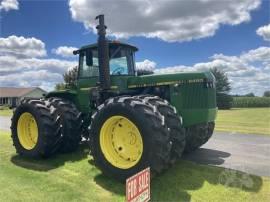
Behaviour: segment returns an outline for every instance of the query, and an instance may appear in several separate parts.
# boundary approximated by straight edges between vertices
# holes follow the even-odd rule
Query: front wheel
[[[99,109],[96,114],[94,114],[90,130],[90,136],[91,152],[93,156],[95,164],[102,170],[102,172],[119,180],[122,181],[145,168],[150,166],[152,173],[161,173],[167,166],[169,158],[171,146],[168,132],[164,125],[162,116],[158,113],[150,106],[146,105],[141,99],[126,96],[126,97],[111,98],[99,107]]]

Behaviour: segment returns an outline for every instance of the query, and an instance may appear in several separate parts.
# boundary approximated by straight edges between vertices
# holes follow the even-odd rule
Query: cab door
[[[90,91],[92,88],[97,86],[97,83],[99,79],[99,71],[98,58],[98,54],[96,49],[92,49],[90,50],[86,50],[80,51],[79,61],[78,82],[77,87],[78,85],[78,102],[80,106],[80,110],[85,113],[89,113],[91,110],[89,106],[90,105],[89,100],[90,102]]]

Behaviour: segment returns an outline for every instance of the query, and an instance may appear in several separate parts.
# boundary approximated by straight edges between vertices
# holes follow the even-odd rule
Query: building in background
[[[44,94],[48,93],[44,90],[38,87],[22,88],[4,87],[0,87],[0,106],[4,106],[3,105],[11,107],[16,107],[23,98],[39,98],[43,96],[43,94]]]

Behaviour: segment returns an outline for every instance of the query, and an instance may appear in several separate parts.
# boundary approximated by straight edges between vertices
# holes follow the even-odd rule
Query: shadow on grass
[[[67,162],[74,162],[79,161],[86,158],[89,154],[89,146],[87,142],[82,142],[77,151],[73,153],[63,154],[59,154],[47,159],[36,159],[28,158],[23,156],[17,155],[12,156],[10,160],[11,160],[11,162],[17,166],[32,170],[39,171],[47,171],[58,168],[58,167],[62,166]]]
[[[151,183],[151,199],[154,201],[191,201],[191,195],[187,192],[190,191],[199,190],[204,184],[206,182],[213,185],[221,185],[224,187],[229,187],[234,188],[237,190],[243,190],[249,192],[257,192],[261,189],[262,185],[262,178],[257,176],[251,175],[238,171],[216,167],[210,166],[206,166],[193,163],[185,160],[181,160],[163,174],[154,178]],[[118,195],[125,196],[125,185],[114,180],[101,174],[94,177],[95,182],[105,189]]]

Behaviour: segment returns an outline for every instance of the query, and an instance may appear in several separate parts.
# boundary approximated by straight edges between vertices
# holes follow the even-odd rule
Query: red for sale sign
[[[126,180],[126,201],[129,202],[148,202],[150,199],[150,169],[149,167],[145,169],[131,177]]]

